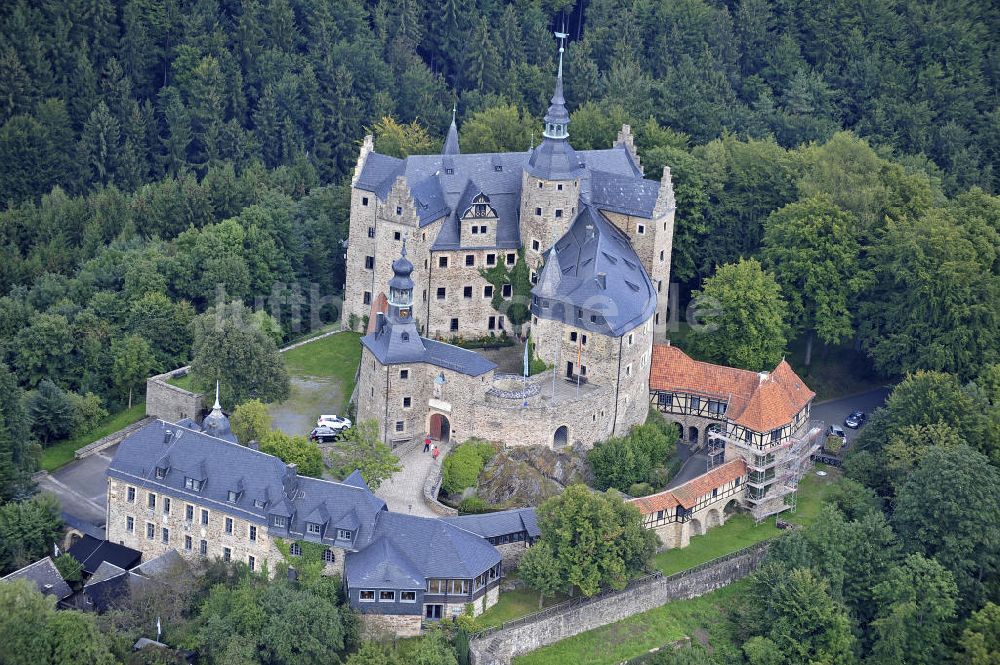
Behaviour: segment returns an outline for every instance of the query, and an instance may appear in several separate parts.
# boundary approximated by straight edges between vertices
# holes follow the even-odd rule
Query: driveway
[[[82,521],[98,526],[104,526],[106,519],[106,497],[107,485],[105,473],[117,449],[117,445],[82,459],[73,461],[54,472],[41,477],[38,482],[40,490],[56,496],[59,500],[64,512]]]
[[[384,500],[391,511],[429,517],[438,516],[426,506],[423,496],[423,489],[428,477],[443,460],[450,448],[449,444],[439,444],[441,454],[435,463],[430,452],[423,453],[423,436],[418,441],[393,450],[399,458],[402,469],[384,482],[374,491],[375,495]]]
[[[813,405],[811,415],[813,421],[822,421],[827,427],[832,424],[837,424],[844,429],[849,443],[857,437],[859,431],[844,427],[844,419],[852,412],[856,410],[864,411],[870,418],[875,409],[882,407],[891,391],[890,387],[883,387],[859,394],[831,400]]]

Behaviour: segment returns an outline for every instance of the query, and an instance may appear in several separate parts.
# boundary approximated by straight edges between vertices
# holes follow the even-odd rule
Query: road
[[[82,459],[73,461],[52,473],[44,476],[38,482],[40,489],[57,497],[61,503],[63,511],[82,521],[101,527],[106,523],[106,501],[107,484],[105,473],[117,449],[117,445]]]
[[[827,401],[813,406],[811,412],[812,421],[824,423],[824,428],[832,424],[837,424],[844,428],[849,444],[856,437],[859,430],[853,430],[844,426],[844,419],[853,411],[860,410],[871,416],[874,410],[884,405],[891,388],[880,388],[863,393]],[[677,475],[668,482],[667,489],[672,489],[704,473],[707,468],[707,456],[702,453],[692,454],[688,446],[682,443],[679,447],[679,455],[685,461]]]

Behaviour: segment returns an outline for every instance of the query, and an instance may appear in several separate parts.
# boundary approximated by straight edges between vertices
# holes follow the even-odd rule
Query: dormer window
[[[404,343],[409,341],[409,334],[408,332],[405,332],[401,333],[401,339]]]
[[[168,471],[168,467],[157,466],[155,474],[156,474],[156,478],[161,480],[166,477]]]
[[[259,509],[263,509],[266,508],[267,503],[265,500],[261,499],[255,499],[254,502],[254,507]]]
[[[301,556],[302,552],[301,547],[298,543],[292,543],[289,548],[289,552],[291,556]]]
[[[352,538],[352,531],[343,529],[337,529],[337,540],[345,540],[350,541]]]
[[[240,493],[236,491],[229,490],[227,496],[228,502],[232,503],[236,503],[239,499]]]
[[[320,524],[311,523],[307,523],[307,534],[319,536],[321,534],[322,528]]]
[[[272,518],[272,526],[279,527],[283,528],[287,526],[287,518],[283,516],[275,515]]]
[[[452,168],[446,168],[445,171],[445,173],[449,175],[453,175],[454,173],[454,169]]]
[[[202,480],[196,479],[189,477],[185,477],[185,488],[192,491],[201,491],[203,487],[204,481]]]

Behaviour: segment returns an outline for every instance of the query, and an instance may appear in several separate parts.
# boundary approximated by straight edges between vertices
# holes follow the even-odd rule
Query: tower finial
[[[220,392],[220,383],[218,378],[216,384],[216,389],[215,402],[213,406],[213,410],[217,410],[221,411],[221,407],[219,398]]]
[[[452,123],[455,124],[456,120],[457,104],[453,104],[452,115]]]
[[[557,76],[560,81],[562,79],[563,67],[563,58],[565,38],[569,36],[565,31],[565,23],[564,21],[562,31],[555,31],[554,34],[559,41],[559,57],[558,72]]]
[[[402,257],[406,257],[407,253],[406,248],[407,237],[405,235],[402,240],[402,244],[401,255]]]

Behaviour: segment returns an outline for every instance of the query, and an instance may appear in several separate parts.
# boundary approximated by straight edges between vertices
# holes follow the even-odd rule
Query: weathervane
[[[554,34],[557,39],[559,39],[559,62],[558,75],[560,79],[562,76],[564,43],[566,38],[568,37],[568,33],[559,31],[555,31]],[[565,25],[563,25],[563,30],[565,30]]]

